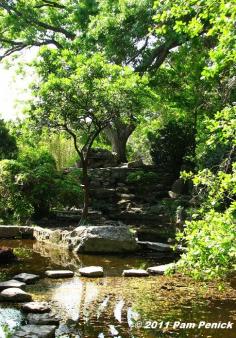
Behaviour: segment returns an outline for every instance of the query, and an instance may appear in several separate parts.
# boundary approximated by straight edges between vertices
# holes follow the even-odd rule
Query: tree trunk
[[[81,161],[82,165],[82,172],[83,188],[84,192],[83,209],[82,214],[80,222],[80,225],[85,223],[86,220],[88,216],[89,198],[89,186],[88,167],[88,162],[86,159]]]
[[[117,154],[119,163],[126,162],[127,162],[126,149],[126,145],[129,137],[135,129],[135,125],[133,124],[125,124],[119,121],[116,121],[113,126],[110,126],[105,129],[105,133],[112,146],[112,151],[116,153]]]

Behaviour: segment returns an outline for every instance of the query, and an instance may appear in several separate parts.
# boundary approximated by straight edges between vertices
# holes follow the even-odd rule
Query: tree
[[[17,143],[16,145],[16,140],[9,132],[3,120],[0,120],[0,160],[5,159],[12,159],[16,157],[18,152]]]
[[[209,60],[206,65],[204,75],[213,76],[232,66],[234,67],[235,59],[236,30],[235,26],[236,6],[234,0],[221,0],[220,2],[209,0],[188,0],[184,2],[180,0],[168,0],[164,2],[160,0],[156,0],[154,5],[156,12],[154,19],[157,23],[156,30],[156,35],[161,35],[170,30],[170,26],[174,33],[185,37],[185,42],[195,40],[196,38],[203,37],[205,41],[205,47],[208,51],[209,55]]]
[[[134,0],[115,1],[105,0],[100,1],[92,0],[67,0],[63,1],[39,0],[19,0],[15,1],[0,1],[1,22],[0,27],[0,44],[2,48],[2,58],[28,47],[36,46],[51,45],[58,49],[63,49],[67,48],[74,51],[76,55],[83,53],[89,55],[100,50],[104,52],[108,60],[120,65],[130,65],[136,72],[141,73],[155,71],[160,68],[177,49],[191,40],[204,37],[208,44],[208,49],[213,53],[216,44],[213,37],[206,34],[212,31],[212,16],[215,21],[227,10],[227,15],[233,7],[229,10],[216,6],[211,6],[211,1],[188,0],[187,5],[178,0],[174,1]],[[126,143],[128,138],[136,127],[138,123],[132,117],[125,122],[118,120],[113,124],[113,128],[107,128],[106,133],[113,147],[122,161],[126,160],[125,153]],[[206,14],[211,10],[215,13],[211,15]],[[198,15],[201,19],[201,24],[198,24]],[[216,35],[219,30],[210,35]],[[179,23],[179,16],[181,20],[181,27]]]
[[[50,49],[44,49],[41,54],[41,60],[36,65],[41,81],[34,87],[34,92],[36,99],[31,111],[31,116],[35,121],[37,126],[46,126],[53,130],[66,132],[73,140],[75,149],[81,161],[83,177],[84,197],[84,204],[82,216],[82,220],[86,219],[88,213],[89,199],[88,155],[95,140],[102,131],[109,126],[112,127],[114,120],[118,117],[125,122],[132,115],[138,115],[142,113],[151,93],[147,86],[147,77],[141,77],[129,67],[123,67],[109,63],[101,54],[96,54],[89,58],[83,55],[78,56],[73,54],[73,52],[65,51],[60,52]]]

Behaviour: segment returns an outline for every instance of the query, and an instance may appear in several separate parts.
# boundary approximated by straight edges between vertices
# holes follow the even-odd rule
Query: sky
[[[11,65],[9,69],[7,68],[5,63],[3,62],[0,63],[0,118],[7,120],[11,119],[15,119],[18,117],[23,118],[22,111],[24,105],[24,101],[30,98],[30,92],[28,88],[29,85],[32,80],[33,75],[32,71],[27,70],[26,74],[20,75],[16,73],[17,69],[17,60],[11,62]],[[36,54],[36,50],[30,49],[32,50],[26,50],[21,53],[19,60],[24,62],[28,62],[33,59]]]

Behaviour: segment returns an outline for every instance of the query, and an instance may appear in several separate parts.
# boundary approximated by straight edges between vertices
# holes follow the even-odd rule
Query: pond
[[[1,267],[1,278],[5,280],[13,277],[16,273],[25,272],[39,274],[42,278],[33,285],[27,286],[27,292],[32,294],[34,300],[45,300],[49,302],[54,312],[62,318],[61,324],[57,332],[56,337],[98,338],[115,337],[126,338],[189,337],[236,338],[236,312],[235,303],[236,297],[235,278],[221,285],[221,292],[217,283],[195,282],[189,278],[178,275],[174,276],[151,276],[143,278],[121,277],[123,269],[130,268],[141,268],[170,262],[170,257],[165,257],[154,254],[144,256],[94,256],[82,255],[78,256],[58,248],[54,248],[34,241],[26,240],[7,241],[0,241],[0,246],[8,246],[16,249],[20,258],[18,263]],[[1,329],[6,323],[11,330],[25,323],[25,319],[18,306],[0,303],[0,325]],[[77,273],[80,266],[99,265],[104,267],[105,277],[92,279],[81,277]],[[68,279],[53,280],[44,277],[45,270],[71,268],[75,273],[75,277]],[[205,323],[230,322],[234,324],[232,329],[215,328],[204,328]],[[186,327],[184,323],[192,323],[192,328]],[[0,329],[0,338],[5,336]]]

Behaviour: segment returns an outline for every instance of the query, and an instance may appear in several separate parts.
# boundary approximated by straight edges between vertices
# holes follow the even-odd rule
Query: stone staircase
[[[95,210],[99,210],[107,218],[113,220],[119,220],[132,226],[140,226],[145,225],[151,228],[155,228],[158,232],[165,232],[165,229],[168,228],[168,233],[174,231],[174,225],[168,214],[164,211],[163,203],[169,203],[173,201],[169,196],[168,192],[176,178],[171,174],[163,172],[152,166],[145,166],[141,168],[118,167],[116,168],[98,168],[89,170],[90,182],[92,201],[92,206]],[[140,172],[155,173],[153,180],[146,181],[130,181],[129,177]]]

